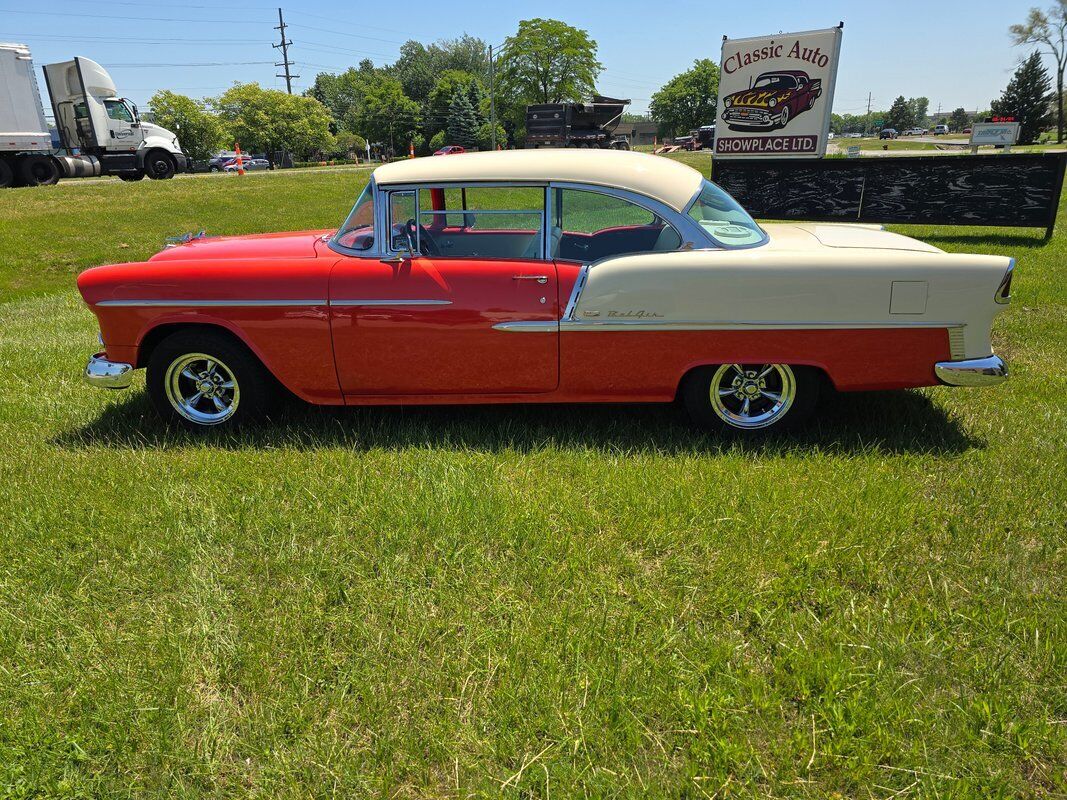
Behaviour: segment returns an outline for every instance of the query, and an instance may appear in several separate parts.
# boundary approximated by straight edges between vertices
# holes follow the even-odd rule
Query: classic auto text
[[[728,74],[732,74],[739,69],[767,60],[780,58],[784,55],[816,66],[824,69],[829,63],[830,57],[818,48],[802,47],[799,41],[794,41],[791,47],[785,52],[785,45],[772,41],[768,44],[746,52],[739,52],[731,55],[724,59],[722,69]]]

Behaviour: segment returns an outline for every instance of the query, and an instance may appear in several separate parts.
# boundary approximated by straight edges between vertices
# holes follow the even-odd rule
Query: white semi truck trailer
[[[54,184],[61,178],[113,175],[129,181],[145,178],[166,179],[189,166],[175,133],[142,120],[134,103],[118,96],[116,86],[107,71],[89,59],[77,57],[70,61],[46,65],[43,69],[61,146],[54,148],[29,50],[22,44],[0,43],[0,187]]]

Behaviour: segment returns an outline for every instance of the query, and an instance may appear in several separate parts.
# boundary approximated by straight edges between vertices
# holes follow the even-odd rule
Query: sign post
[[[717,158],[768,157],[778,158],[821,157],[826,153],[833,96],[841,45],[842,24],[835,28],[797,33],[739,39],[723,38],[714,153]]]

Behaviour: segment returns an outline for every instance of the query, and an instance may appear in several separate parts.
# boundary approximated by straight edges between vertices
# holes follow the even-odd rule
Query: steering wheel
[[[424,226],[417,225],[415,219],[408,219],[405,225],[405,229],[413,250],[416,241],[420,242],[421,246],[422,254],[429,256],[439,256],[441,253],[439,248]],[[418,238],[416,238],[418,232]]]

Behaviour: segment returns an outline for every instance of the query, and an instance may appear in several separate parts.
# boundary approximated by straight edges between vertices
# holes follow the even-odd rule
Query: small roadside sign
[[[850,145],[847,149],[847,157],[852,158],[859,157],[861,149],[859,145]]]

